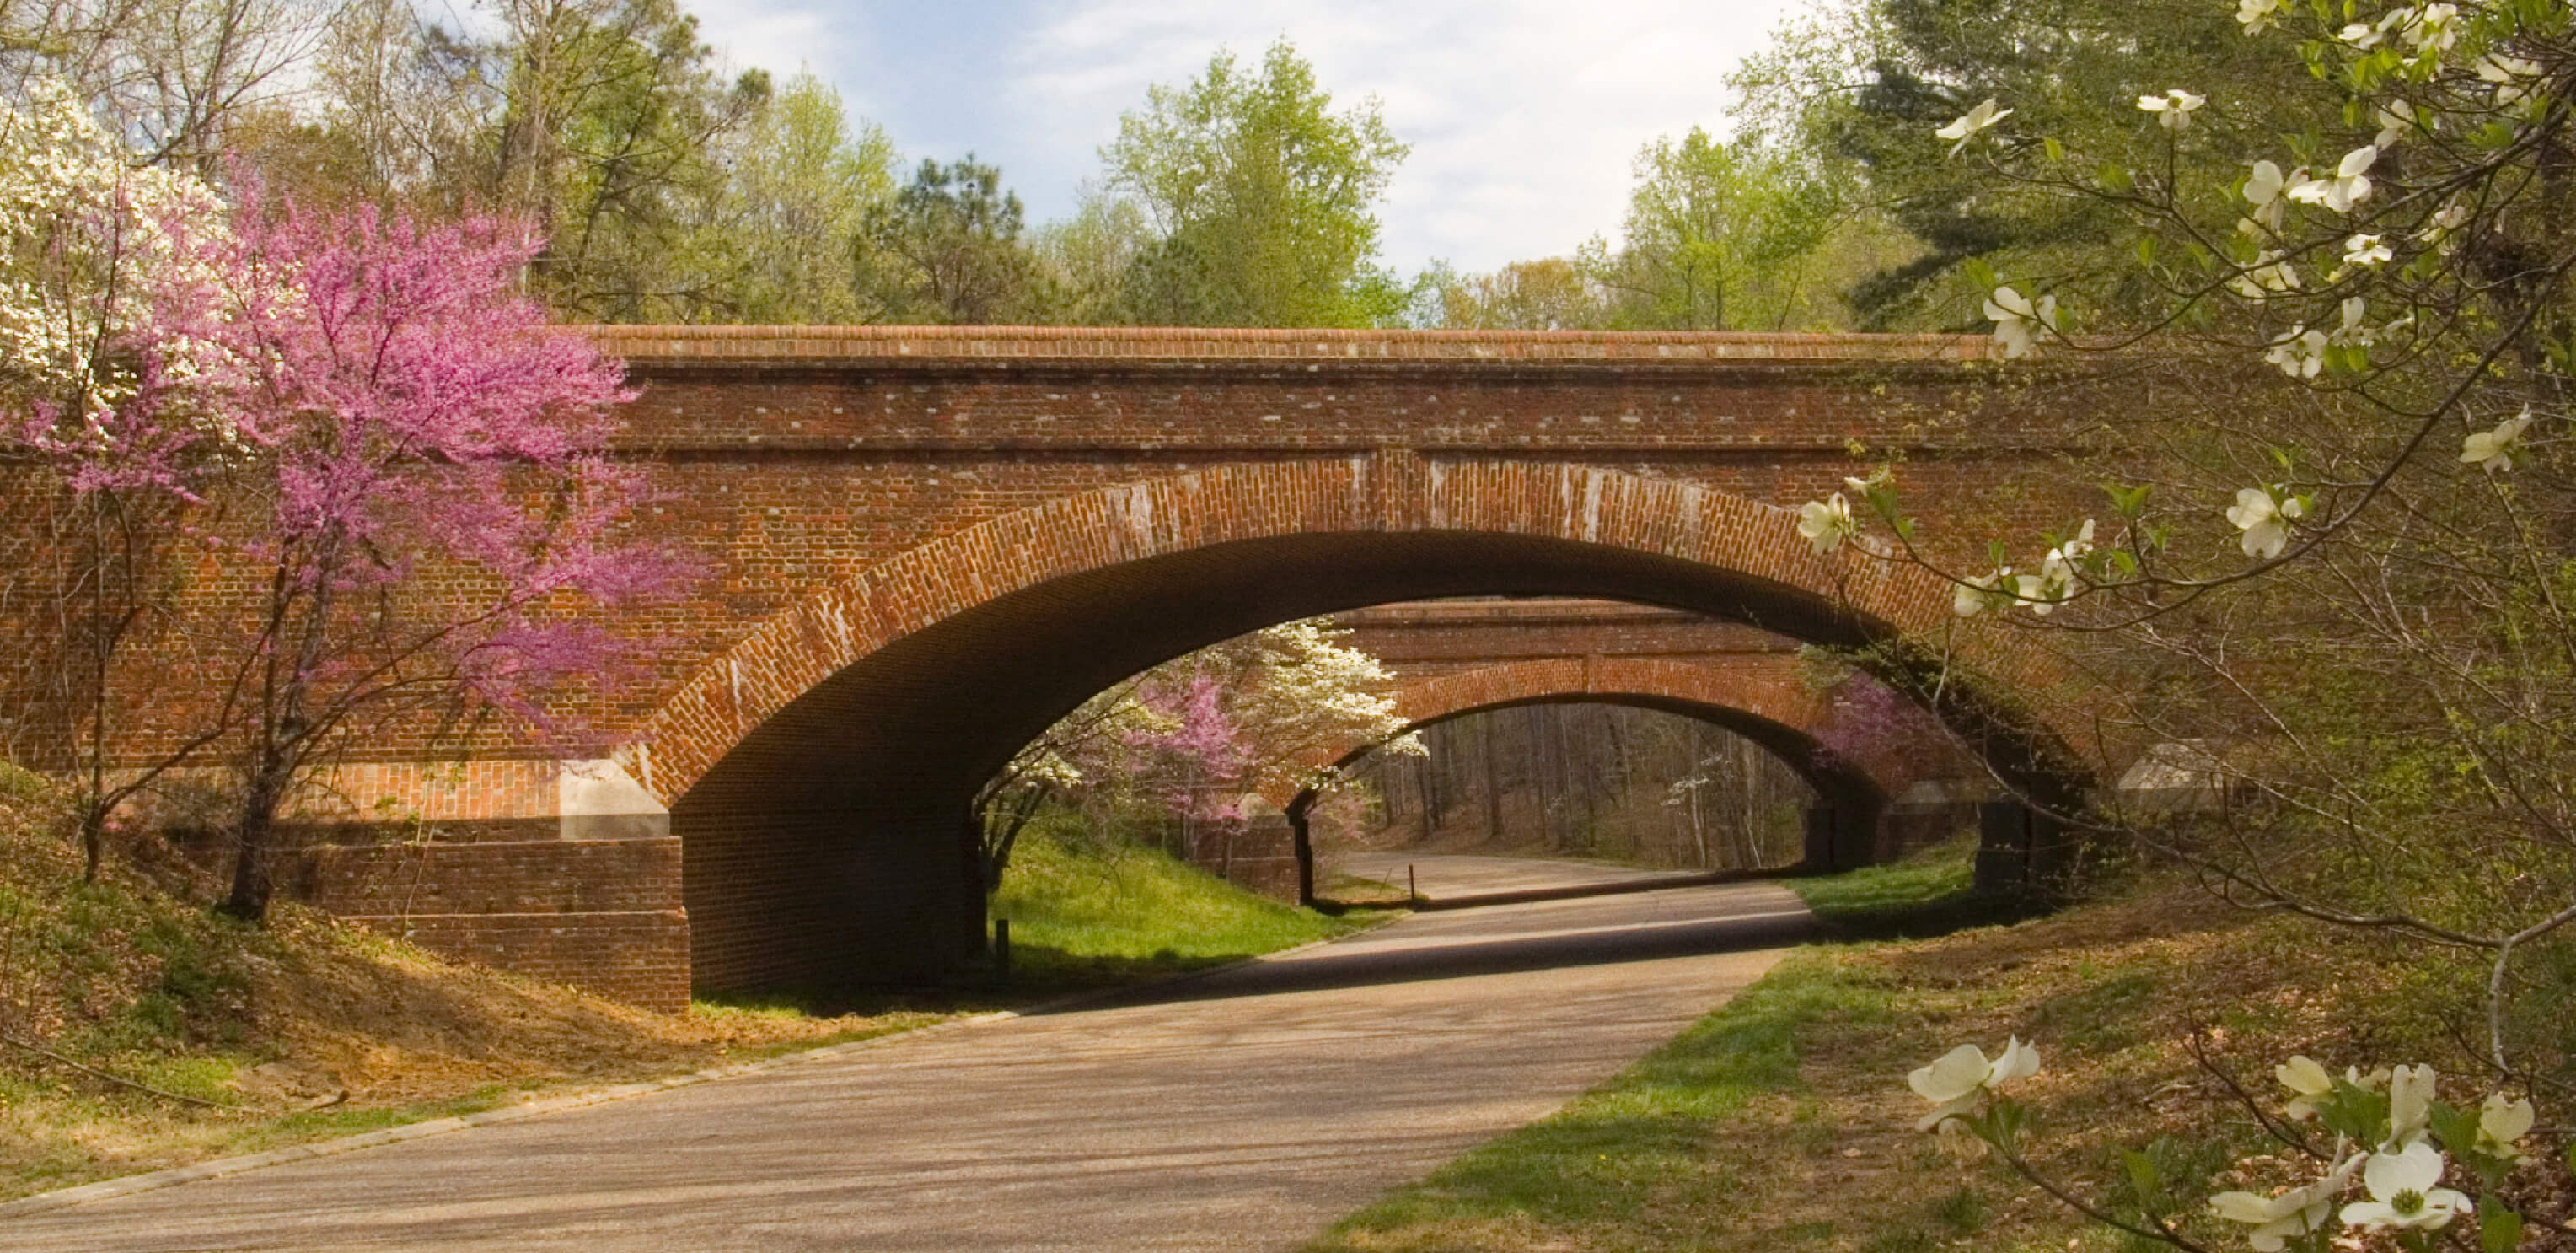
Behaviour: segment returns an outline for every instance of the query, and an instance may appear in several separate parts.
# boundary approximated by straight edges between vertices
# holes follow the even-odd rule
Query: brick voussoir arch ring
[[[1419,457],[1407,452],[1216,468],[1075,494],[985,521],[878,564],[775,615],[688,677],[640,728],[647,759],[644,782],[666,804],[682,796],[763,721],[838,671],[888,644],[1001,596],[1070,575],[1231,542],[1328,533],[1463,532],[1565,541],[1686,562],[1757,580],[1859,623],[1872,636],[1919,634],[1948,621],[1952,587],[1924,570],[1845,551],[1819,557],[1796,532],[1794,512],[1690,483],[1582,465]],[[1967,639],[1952,651],[1952,661],[2007,682],[2056,678],[2047,655],[1999,633]]]
[[[1774,728],[1793,741],[1811,751],[1835,719],[1834,689],[1807,683],[1795,655],[1783,654],[1752,662],[1683,661],[1657,658],[1551,658],[1502,664],[1422,680],[1395,691],[1396,713],[1407,731],[1479,711],[1543,702],[1600,701],[1643,704],[1686,712],[1730,715]],[[1918,775],[1916,764],[1891,751],[1837,764],[1867,780],[1883,799],[1901,793]],[[1345,766],[1386,741],[1356,739],[1323,747],[1307,759],[1318,770]],[[1789,764],[1813,778],[1820,763],[1811,756]],[[1303,795],[1301,791],[1267,798],[1284,809]]]

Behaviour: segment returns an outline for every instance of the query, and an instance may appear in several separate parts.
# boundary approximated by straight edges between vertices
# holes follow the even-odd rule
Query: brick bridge
[[[1908,460],[1908,497],[1936,537],[2023,533],[2066,514],[2029,481],[2068,439],[2063,415],[2107,408],[2104,383],[1994,366],[1983,340],[1946,337],[865,328],[605,328],[596,334],[642,386],[621,441],[667,494],[649,525],[707,558],[715,574],[694,598],[633,624],[664,641],[654,676],[606,712],[613,759],[560,764],[485,746],[459,767],[432,744],[385,743],[340,773],[339,796],[393,798],[434,837],[397,844],[337,835],[281,877],[303,897],[350,915],[393,921],[432,946],[670,1007],[688,990],[901,979],[940,970],[981,942],[982,912],[964,841],[965,798],[1015,749],[1081,700],[1151,663],[1273,622],[1399,601],[1493,595],[1602,598],[1685,610],[1798,641],[1851,644],[1949,628],[1949,587],[1910,568],[1809,551],[1786,509],[1839,487],[1856,448]],[[1451,679],[1450,704],[1573,693],[1680,702],[1757,727],[1800,728],[1776,678],[1728,688],[1643,656]],[[1965,729],[2004,772],[2067,788],[2116,761],[2081,730],[1985,718]],[[2061,683],[2059,670],[2005,632],[1966,632],[1947,644],[1957,662],[2003,683]]]
[[[1929,714],[1899,699],[1868,699],[1868,677],[1798,655],[1799,642],[1775,632],[1682,610],[1605,600],[1466,598],[1382,606],[1335,615],[1354,645],[1385,662],[1396,680],[1393,696],[1407,731],[1486,711],[1543,703],[1612,703],[1660,710],[1717,724],[1763,745],[1798,772],[1818,795],[1809,817],[1809,862],[1822,868],[1876,862],[1974,823],[1974,804],[1991,790],[1985,770]],[[1204,863],[1255,890],[1312,898],[1314,869],[1304,812],[1316,798],[1311,790],[1267,797],[1286,817],[1202,849]],[[1320,747],[1309,759],[1317,767],[1349,767],[1383,741],[1356,741]]]
[[[1801,658],[1799,640],[1755,626],[1677,609],[1604,600],[1472,598],[1382,606],[1334,616],[1353,632],[1349,642],[1382,660],[1397,676],[1396,704],[1409,729],[1489,710],[1536,703],[1594,701],[1660,709],[1717,723],[1770,749],[1805,777],[1824,803],[1875,824],[1890,807],[1932,805],[1984,792],[1987,772],[1929,714],[1901,701],[1869,701],[1866,713],[1853,708],[1858,690],[1874,681],[1829,662]],[[1319,764],[1346,764],[1375,745],[1352,743],[1320,751]],[[1909,843],[1903,829],[1861,842],[1880,856]]]

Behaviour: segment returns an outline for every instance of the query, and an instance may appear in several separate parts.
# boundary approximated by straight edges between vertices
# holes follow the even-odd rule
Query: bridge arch
[[[1275,622],[1389,602],[1461,595],[1590,596],[1674,606],[1825,644],[1857,644],[1920,632],[1947,621],[1951,588],[1926,573],[1845,552],[1818,557],[1796,533],[1791,512],[1693,483],[1578,464],[1426,456],[1394,448],[1361,455],[1227,466],[1060,497],[953,533],[804,597],[685,679],[646,723],[637,756],[644,785],[668,802],[683,850],[694,974],[703,986],[811,983],[923,973],[949,962],[982,932],[962,831],[965,798],[1018,747],[1089,695],[1161,660]],[[2006,682],[2057,682],[2047,657],[1997,632],[1964,638],[1953,660]],[[2085,746],[2064,728],[2018,727],[2009,736],[2014,769],[2085,761]]]
[[[1820,683],[1795,654],[1771,653],[1692,661],[1645,657],[1554,658],[1506,663],[1431,677],[1402,687],[1394,695],[1404,735],[1455,719],[1528,705],[1599,703],[1645,708],[1696,719],[1730,730],[1771,752],[1807,782],[1835,826],[1845,829],[1841,851],[1855,857],[1888,842],[1879,830],[1897,799],[1916,783],[1943,773],[1933,765],[1943,755],[1849,722],[1843,694],[1860,676]],[[1271,799],[1288,817],[1303,898],[1312,901],[1315,859],[1306,819],[1322,783]],[[1326,780],[1396,737],[1388,736],[1328,746],[1308,758]]]
[[[1403,686],[1393,694],[1405,733],[1481,712],[1545,703],[1606,703],[1653,709],[1695,718],[1733,730],[1776,754],[1823,793],[1881,804],[1921,778],[1923,757],[1871,738],[1837,734],[1839,684],[1817,684],[1794,654],[1756,654],[1719,661],[1685,661],[1645,657],[1568,658],[1521,661],[1436,676]],[[1340,770],[1387,742],[1382,738],[1328,746],[1309,758],[1318,768]],[[1313,788],[1271,799],[1287,809],[1312,801]]]

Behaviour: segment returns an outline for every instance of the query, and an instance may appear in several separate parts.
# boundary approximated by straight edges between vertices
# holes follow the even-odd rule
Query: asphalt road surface
[[[1420,897],[1435,901],[1503,893],[1571,887],[1624,886],[1700,877],[1701,872],[1639,869],[1599,864],[1465,854],[1355,851],[1330,855],[1323,868],[1328,872],[1348,874],[1405,889],[1409,878]]]
[[[1540,1117],[1623,1067],[1759,976],[1809,925],[1794,895],[1772,884],[1734,884],[1417,915],[1367,934],[1106,1002],[967,1026],[799,1066],[0,1220],[0,1248],[16,1253],[261,1249],[1084,1251],[1293,1249],[1337,1218],[1489,1137]]]

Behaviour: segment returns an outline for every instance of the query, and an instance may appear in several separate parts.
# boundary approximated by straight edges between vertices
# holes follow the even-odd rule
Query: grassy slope
[[[87,884],[40,791],[21,779],[0,798],[0,1040],[0,1127],[0,1199],[122,1174],[492,1107],[539,1088],[605,1085],[904,1029],[940,1019],[943,1013],[889,1008],[866,1014],[815,1016],[788,1010],[702,1005],[683,1016],[652,1015],[563,988],[442,961],[415,948],[284,906],[265,928],[246,927],[168,894],[119,864]],[[30,1050],[29,1046],[211,1107],[136,1091]]]
[[[206,1108],[121,1087],[13,1045],[0,1044],[0,1200],[101,1178],[494,1107],[541,1089],[608,1085],[908,1029],[969,1009],[1005,1003],[987,994],[858,1006],[858,1012],[818,1013],[792,1000],[702,1002],[680,1017],[649,1014],[566,989],[459,964],[289,906],[265,928],[244,927],[168,895],[127,870],[86,886],[36,787],[0,774],[0,1036],[40,1045],[94,1068],[218,1106]],[[1079,851],[1042,838],[1027,848],[1004,901],[1019,926],[1020,971],[1011,999],[1189,968],[1306,942],[1356,926],[1252,896],[1150,850]]]
[[[2337,1008],[2379,982],[2361,960],[2328,962],[2314,952],[2313,936],[2283,922],[2252,923],[2175,884],[2147,883],[2119,898],[2035,920],[1914,942],[1818,945],[1788,958],[1758,984],[1623,1074],[1546,1120],[1491,1142],[1340,1224],[1312,1246],[1321,1250],[1847,1250],[1900,1253],[1941,1248],[2024,1251],[2121,1247],[1990,1165],[1963,1165],[1911,1127],[1921,1105],[1904,1087],[1904,1073],[1962,1040],[1995,1047],[2009,1031],[2037,1041],[2049,1068],[2028,1090],[2043,1120],[2036,1151],[2051,1170],[2096,1183],[2108,1178],[2113,1147],[2147,1145],[2169,1131],[2197,1140],[2237,1135],[2181,1046],[2195,1026],[2217,1026],[2228,1056],[2257,1076],[2287,1050],[2344,1059]],[[1819,912],[1855,934],[1906,931],[1969,906],[1949,894],[1965,875],[1955,855],[1800,885]],[[2223,1164],[2181,1155],[2165,1163],[2188,1195]]]
[[[1366,923],[1362,915],[1331,917],[1245,892],[1153,848],[1072,838],[1055,825],[1035,824],[1022,836],[992,907],[994,916],[1011,920],[1015,984],[1034,987],[1087,985],[1218,964],[1346,933]]]

